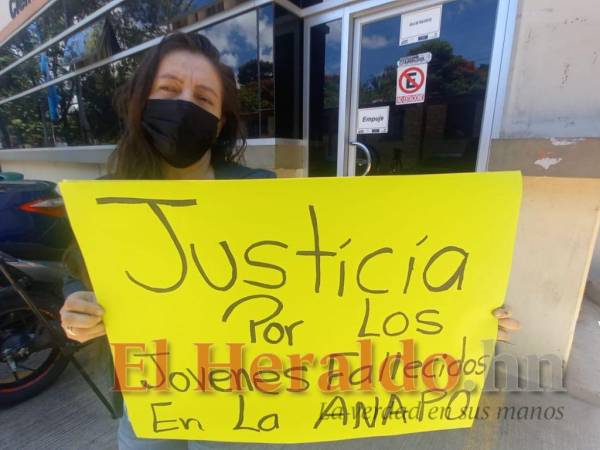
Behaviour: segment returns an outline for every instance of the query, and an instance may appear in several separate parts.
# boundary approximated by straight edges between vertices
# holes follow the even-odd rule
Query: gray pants
[[[125,409],[123,417],[119,420],[118,435],[118,446],[119,450],[217,450],[279,450],[284,448],[285,444],[260,444],[232,443],[209,441],[193,441],[177,440],[155,439],[146,439],[138,438],[134,432]]]

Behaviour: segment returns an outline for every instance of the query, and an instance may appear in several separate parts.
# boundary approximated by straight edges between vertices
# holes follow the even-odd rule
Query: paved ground
[[[448,450],[521,450],[552,450],[556,449],[596,450],[600,448],[600,380],[597,376],[600,372],[600,307],[585,301],[574,343],[573,353],[568,373],[568,386],[572,393],[538,393],[489,394],[482,398],[481,406],[488,406],[491,412],[502,406],[514,406],[516,411],[541,406],[543,411],[552,411],[562,407],[563,417],[559,420],[556,412],[554,420],[522,419],[496,420],[494,412],[487,420],[478,420],[472,429],[409,435],[392,438],[370,439],[330,443],[287,446],[286,449],[351,450],[431,449]],[[0,449],[22,450],[115,449],[116,424],[71,366],[53,387],[32,400],[7,410],[0,410]],[[78,356],[96,378],[103,369],[97,346],[93,346]],[[591,365],[589,355],[593,355]]]

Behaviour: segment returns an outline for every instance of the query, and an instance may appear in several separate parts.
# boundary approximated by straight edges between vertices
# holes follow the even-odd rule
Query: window
[[[108,2],[108,0],[88,0],[84,1],[76,0],[58,0],[25,28],[3,45],[0,51],[0,70],[25,55],[53,37],[59,34],[72,25],[98,9]]]
[[[241,115],[249,138],[270,137],[302,138],[302,20],[277,5],[266,4],[196,31],[210,39],[220,52],[222,61],[233,68],[239,88]],[[115,144],[119,135],[119,123],[112,105],[114,93],[134,71],[143,54],[139,53],[134,56],[115,61],[26,95],[0,105],[0,137],[2,148],[18,148]],[[166,34],[169,30],[182,27],[225,8],[221,2],[207,1],[187,2],[128,0],[74,33],[0,76],[0,98],[8,98],[86,67],[156,37]],[[91,11],[75,8],[75,3],[63,0],[70,9],[63,14],[63,23],[73,23],[85,17]],[[247,0],[234,0],[226,4],[228,8]]]
[[[302,137],[302,110],[303,24],[302,20],[278,5],[274,6],[274,45],[275,95],[275,108],[276,124],[275,133],[277,137],[298,139]]]
[[[257,60],[258,45],[257,10],[252,10],[203,29],[198,32],[208,37],[221,53],[221,60],[226,64],[232,67],[236,75],[239,86],[239,91],[241,107],[241,116],[246,125],[248,137],[260,137],[259,125],[258,65]]]
[[[4,148],[20,148],[110,144],[115,144],[120,133],[119,120],[113,108],[112,103],[115,92],[132,74],[139,61],[140,55],[134,58],[127,58],[72,78],[58,84],[7,103],[0,106],[0,127],[1,143]]]
[[[271,137],[275,136],[275,105],[274,62],[274,44],[273,40],[274,26],[274,6],[271,4],[260,7],[258,11],[258,36],[259,52],[258,50],[260,88],[259,92],[260,104],[260,137]]]
[[[76,32],[37,55],[15,67],[0,77],[0,97],[8,97],[78,69],[184,26],[192,18],[199,20],[215,13],[210,7],[220,2],[195,1],[177,2],[165,0],[152,1],[142,0],[128,0],[117,6],[81,30]],[[47,11],[39,19],[42,23],[57,21],[52,27],[54,36],[99,8],[106,1],[84,2],[65,1],[68,10],[57,18],[52,14],[46,18]],[[37,22],[28,26],[37,32],[24,33],[19,43],[26,44],[27,51],[21,49],[15,50],[9,43],[0,50],[0,63],[4,61],[3,52],[9,55],[18,54],[11,61],[17,59],[48,40],[38,32],[39,27]],[[237,0],[241,3],[247,0]]]
[[[309,123],[309,176],[333,176],[337,175],[339,98],[340,80],[341,48],[341,18],[310,28],[310,52],[311,56],[310,69],[310,94],[309,111],[311,119]]]

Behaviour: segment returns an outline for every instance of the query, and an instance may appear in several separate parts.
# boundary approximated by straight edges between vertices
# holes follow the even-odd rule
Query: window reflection
[[[274,44],[273,40],[274,4],[261,6],[258,10],[258,19],[259,69],[260,89],[259,93],[260,103],[260,137],[271,137],[275,136],[275,126],[274,63],[273,52]]]
[[[61,8],[62,8],[67,19],[67,28],[79,22],[99,9],[109,2],[109,0],[87,0],[83,1],[79,0],[60,0],[56,3],[62,3]]]
[[[340,72],[341,52],[341,19],[312,27],[310,31],[310,95],[309,106],[310,110],[309,133],[309,176],[335,176],[337,172],[337,161]]]
[[[2,106],[2,112],[0,120],[2,136],[2,145],[6,148],[12,148],[42,146],[42,144],[49,141],[48,130],[43,127],[43,116],[45,112],[44,100],[38,92],[29,96],[24,97],[17,102],[12,102]]]
[[[318,4],[323,2],[323,0],[290,0],[292,3],[301,8],[304,8]]]
[[[49,70],[55,77],[63,75],[167,33],[232,7],[247,0],[222,1],[158,0],[154,1],[140,0],[128,0],[119,5],[81,30],[50,47],[44,52]],[[44,82],[39,69],[39,56],[35,56],[0,76],[0,96],[5,97],[11,96]],[[51,27],[57,34],[99,8],[105,1],[82,2],[86,5],[75,6],[77,2],[68,0],[67,13],[63,11],[60,17],[42,15],[39,21],[46,23],[56,19],[56,23]],[[0,64],[4,61],[12,61],[10,55],[17,54],[23,56],[26,52],[24,48],[31,50],[45,42],[45,35],[39,31],[39,27],[36,22],[30,25],[20,40],[16,41],[20,47],[15,49],[11,44],[4,45],[0,52]]]
[[[85,28],[17,66],[0,77],[0,97],[8,97],[14,95],[77,69],[88,65],[117,53],[121,50],[115,36],[114,29],[108,17],[102,17]]]
[[[82,31],[78,32],[66,39],[63,50],[62,62],[60,65],[64,70],[68,67],[75,69],[89,65],[97,61],[108,57],[121,51],[121,48],[117,41],[114,30],[109,17],[103,17]]]
[[[43,83],[51,79],[68,73],[120,52],[121,48],[116,39],[114,28],[107,15],[95,21],[88,26],[20,64],[6,73],[0,76],[0,97],[8,97],[14,95]]]
[[[280,6],[275,4],[274,11],[274,52],[275,88],[275,114],[276,118],[275,135],[281,137],[297,139],[302,137],[302,113],[303,41],[303,21]]]
[[[207,36],[220,51],[222,61],[233,68],[239,86],[242,118],[246,125],[248,137],[301,137],[302,21],[284,9],[273,4],[267,4],[197,31]],[[0,105],[0,131],[3,148],[44,147],[74,145],[115,144],[119,134],[119,124],[112,106],[112,98],[115,91],[134,70],[142,54],[138,54],[86,72],[60,83]],[[147,39],[164,34],[169,27],[183,25],[191,10],[198,14],[214,2],[191,1],[179,2],[130,0],[82,29],[0,77],[0,98],[12,96],[116,54]],[[223,7],[230,7],[235,2],[229,2]]]
[[[116,91],[132,74],[139,61],[141,55],[135,58],[127,58],[73,78],[66,81],[0,106],[0,133],[2,148],[23,148],[84,145],[110,144],[116,142],[120,133],[120,124],[112,105],[112,100]]]
[[[199,32],[209,38],[221,54],[221,60],[226,64],[232,67],[237,77],[241,107],[241,115],[246,124],[248,137],[259,137],[259,99],[258,95],[257,32],[257,11],[253,10],[203,29]]]
[[[38,147],[109,144],[117,141],[119,133],[119,124],[112,105],[112,98],[117,87],[123,84],[133,72],[142,55],[128,58],[69,79],[62,83],[4,104],[0,106],[2,141],[3,148]],[[259,137],[258,42],[257,10],[253,10],[201,30],[221,52],[222,60],[234,69],[240,89],[242,118],[247,125],[249,137]],[[261,76],[264,95],[261,106],[271,117],[266,119],[266,132],[274,132],[273,91],[273,36],[272,15],[267,12],[262,15],[261,36]],[[64,73],[53,71],[57,66],[50,63],[52,53],[46,52],[27,66],[27,76],[10,71],[5,78],[0,78],[0,89],[4,88],[7,80],[19,92]],[[63,47],[65,55],[69,55],[69,65],[75,68],[96,58],[106,42],[102,32],[106,28],[102,21],[100,26],[92,26],[89,33],[83,33],[67,47]],[[66,67],[65,60],[61,59],[62,66]]]
[[[28,53],[51,38],[59,34],[72,25],[98,9],[108,2],[108,0],[87,0],[83,2],[79,0],[58,0],[45,10],[39,17],[34,20],[25,28],[3,45],[0,51],[0,70]]]
[[[173,13],[172,12],[173,22],[172,20],[173,29],[177,29],[195,23],[220,12],[228,10],[249,0],[179,0],[166,2],[171,5]]]

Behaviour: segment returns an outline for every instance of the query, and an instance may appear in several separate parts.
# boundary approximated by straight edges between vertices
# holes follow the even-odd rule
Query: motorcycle
[[[72,236],[62,201],[56,190],[56,184],[47,181],[25,180],[12,174],[0,173],[0,300],[0,407],[20,402],[37,394],[54,382],[67,366],[68,357],[59,350],[67,342],[60,328],[60,308],[63,302],[62,292],[62,282],[64,271],[61,261],[62,255]],[[38,318],[35,313],[19,294],[18,290],[22,290],[34,303],[42,316]],[[46,320],[61,339],[53,339],[52,330],[45,327],[42,320]]]
[[[69,360],[68,355],[77,348],[75,344],[70,344],[60,327],[60,308],[63,302],[61,291],[63,271],[58,264],[34,262],[21,259],[0,251],[0,265],[4,271],[0,271],[0,406],[6,406],[21,402],[37,394],[52,384],[66,368]],[[18,289],[24,290],[43,318],[38,317],[35,313],[19,294]],[[42,319],[48,323],[48,328]],[[61,348],[67,349],[66,353]]]
[[[63,303],[62,284],[66,272],[62,262],[62,255],[73,238],[67,218],[62,199],[56,191],[56,184],[47,181],[19,180],[4,181],[0,180],[0,274],[0,408],[12,405],[33,397],[51,385],[71,362],[113,417],[119,417],[123,411],[104,396],[75,357],[75,353],[85,346],[67,338],[60,325],[60,309]]]

